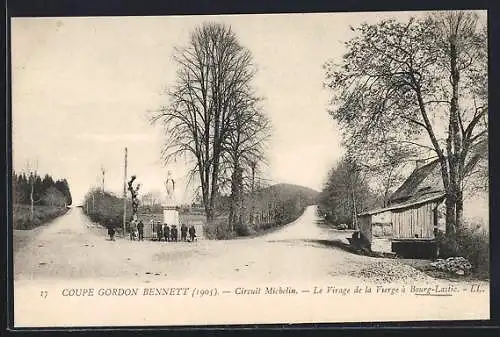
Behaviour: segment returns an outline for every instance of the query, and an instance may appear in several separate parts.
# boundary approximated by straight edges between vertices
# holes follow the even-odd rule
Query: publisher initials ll
[[[480,293],[485,292],[485,290],[481,288],[482,287],[478,284],[475,284],[471,285],[471,292],[474,293]]]

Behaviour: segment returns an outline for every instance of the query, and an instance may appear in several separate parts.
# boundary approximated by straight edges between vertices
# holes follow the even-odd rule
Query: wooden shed
[[[435,233],[437,229],[445,231],[444,214],[444,203],[445,195],[439,159],[435,159],[427,163],[420,160],[416,161],[416,167],[410,175],[396,191],[390,197],[388,207],[381,209],[369,211],[358,215],[358,224],[360,232],[370,244],[372,251],[395,252],[403,256],[401,252],[415,249],[428,253],[429,247],[437,249]],[[471,158],[465,169],[466,173],[472,171],[479,160],[487,159],[488,142],[477,143],[471,152]]]
[[[435,230],[438,225],[438,216],[437,209],[444,199],[444,194],[440,193],[424,197],[418,200],[394,205],[381,209],[374,210],[362,213],[358,215],[358,222],[359,230],[369,243],[372,251],[387,252],[394,252],[398,253],[409,244],[419,244],[434,243],[435,239]]]

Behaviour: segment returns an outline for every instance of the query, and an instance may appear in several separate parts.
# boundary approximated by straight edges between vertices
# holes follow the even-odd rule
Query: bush
[[[93,190],[88,193],[83,204],[89,206],[84,208],[85,214],[93,221],[107,228],[111,227],[116,229],[122,227],[123,215],[123,199],[116,196],[110,193]],[[131,216],[131,205],[130,201],[127,201],[127,216]]]
[[[235,231],[237,236],[247,236],[251,235],[255,233],[255,230],[247,224],[241,223],[235,225]],[[265,228],[261,227],[262,230],[265,230]]]
[[[489,235],[486,230],[479,228],[464,227],[457,234],[458,253],[468,259],[471,263],[473,272],[482,276],[489,276]]]
[[[227,239],[231,239],[235,237],[235,233],[230,229],[227,219],[215,219],[212,223],[204,224],[203,229],[205,237],[209,239],[223,240]]]
[[[440,256],[444,258],[459,256],[466,258],[472,265],[472,273],[481,277],[489,277],[489,233],[483,228],[466,224],[467,225],[457,231],[456,240],[451,240],[447,238],[440,232],[437,236],[438,240],[440,240]]]

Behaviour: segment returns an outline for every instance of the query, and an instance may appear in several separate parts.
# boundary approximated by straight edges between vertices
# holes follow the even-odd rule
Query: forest
[[[43,178],[36,173],[34,173],[27,175],[24,173],[18,174],[14,172],[12,179],[13,190],[12,188],[13,204],[31,204],[31,194],[32,192],[33,202],[35,205],[68,206],[72,204],[72,199],[68,183],[66,179],[54,180],[50,175],[46,174]]]
[[[23,173],[19,174],[14,172],[12,176],[12,193],[13,215],[13,228],[23,230],[35,228],[67,212],[68,208],[72,203],[72,199],[69,185],[66,179],[61,179],[55,180],[47,173],[43,178],[35,172],[27,174]]]

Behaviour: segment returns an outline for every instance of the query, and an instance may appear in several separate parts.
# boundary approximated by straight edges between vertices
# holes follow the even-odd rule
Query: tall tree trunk
[[[254,161],[251,165],[252,172],[250,173],[252,174],[251,189],[252,198],[251,199],[252,204],[251,205],[250,222],[253,227],[254,222],[255,210],[255,172],[256,164]]]
[[[446,218],[446,232],[447,236],[451,239],[455,239],[456,229],[455,223],[456,217],[456,202],[452,195],[448,195],[445,201],[446,215],[445,220]]]
[[[464,218],[463,199],[463,191],[461,190],[457,192],[456,203],[456,229],[459,230],[463,227],[464,222]]]
[[[452,92],[452,96],[450,108],[450,122],[452,131],[454,152],[449,154],[453,159],[453,170],[451,171],[453,179],[456,206],[455,221],[455,225],[457,229],[463,226],[463,195],[462,186],[463,166],[460,160],[462,158],[463,144],[463,140],[460,128],[460,121],[459,92],[460,72],[458,64],[458,51],[457,47],[456,36],[452,36],[450,46],[450,62],[451,70]]]
[[[241,177],[239,165],[235,165],[232,175],[231,180],[231,193],[230,202],[229,221],[230,227],[233,232],[235,228],[235,225],[238,221],[240,211],[239,208],[241,192],[241,181],[240,177]]]
[[[208,224],[212,223],[213,219],[213,213],[210,207],[209,196],[208,185],[208,181],[204,178],[208,175],[207,173],[207,169],[204,170],[200,169],[200,175],[202,183],[201,185],[202,191],[202,200],[205,211],[205,213],[206,219]]]
[[[212,169],[211,187],[209,205],[210,213],[211,217],[206,219],[211,223],[214,219],[215,205],[218,195],[219,165],[219,150],[214,150],[214,161]]]
[[[353,207],[352,212],[353,219],[352,221],[354,228],[355,229],[357,230],[358,229],[357,220],[357,212],[356,199],[353,185],[351,184],[352,202]]]
[[[447,153],[449,168],[449,187],[447,192],[446,213],[446,235],[454,250],[456,250],[456,243],[457,229],[461,227],[463,222],[463,195],[461,183],[460,161],[463,144],[460,127],[459,106],[459,91],[460,71],[458,67],[458,52],[456,44],[456,36],[450,36],[450,68],[451,74],[450,79],[452,86],[452,95],[450,105],[450,112],[447,145]]]

